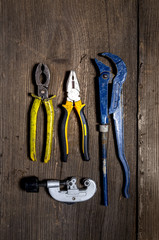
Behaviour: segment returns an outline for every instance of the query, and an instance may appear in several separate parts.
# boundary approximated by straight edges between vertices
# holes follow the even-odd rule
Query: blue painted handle
[[[119,106],[113,115],[114,123],[115,127],[116,141],[117,139],[118,154],[123,167],[124,173],[124,188],[123,186],[124,194],[125,198],[129,198],[129,194],[130,176],[130,172],[127,160],[126,160],[124,152],[124,134],[123,117],[123,106],[122,101],[123,101],[122,97],[122,93],[121,96]]]
[[[107,177],[107,157],[106,144],[105,142],[106,138],[105,133],[102,133],[102,170],[103,186],[103,202],[104,206],[108,206],[108,192]]]

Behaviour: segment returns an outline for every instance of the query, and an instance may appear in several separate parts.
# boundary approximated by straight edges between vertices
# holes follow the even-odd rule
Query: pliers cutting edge
[[[125,198],[129,198],[130,173],[129,167],[124,153],[124,135],[123,112],[123,99],[122,86],[126,79],[127,71],[126,65],[123,60],[119,57],[110,53],[103,53],[98,55],[106,57],[111,60],[114,64],[117,70],[116,74],[114,78],[109,67],[105,65],[101,62],[96,59],[95,60],[99,70],[100,74],[98,78],[99,84],[100,108],[100,130],[102,137],[102,149],[103,171],[103,179],[104,205],[106,206],[108,205],[107,190],[107,181],[106,160],[107,156],[106,151],[106,146],[105,142],[106,138],[106,132],[109,130],[107,125],[109,121],[108,116],[108,83],[113,77],[113,84],[111,96],[111,101],[109,109],[109,114],[113,114],[114,125],[118,151],[118,155],[123,167],[124,173],[124,179],[125,181],[123,191]]]
[[[44,160],[45,164],[46,163],[50,160],[52,143],[53,134],[54,114],[54,110],[52,102],[52,98],[56,97],[55,95],[48,98],[48,88],[50,81],[50,73],[49,69],[45,64],[39,63],[37,66],[35,73],[35,81],[37,86],[37,90],[38,96],[32,94],[30,95],[35,98],[31,109],[30,118],[30,157],[33,161],[37,161],[36,154],[36,135],[37,115],[38,111],[41,104],[43,103],[45,107],[47,115],[47,127],[46,144]],[[43,78],[44,76],[44,82],[41,82],[40,78],[42,74]]]
[[[64,109],[64,117],[61,126],[61,139],[62,145],[63,157],[62,161],[66,162],[69,150],[68,145],[67,130],[68,126],[68,122],[70,114],[73,108],[73,106],[76,110],[80,120],[82,129],[82,150],[83,156],[85,161],[89,160],[88,147],[88,127],[87,122],[85,116],[83,112],[85,106],[86,105],[81,103],[79,92],[80,94],[80,89],[78,81],[76,75],[75,71],[70,71],[70,74],[67,83],[66,87],[67,95],[66,103],[63,105],[62,105]]]

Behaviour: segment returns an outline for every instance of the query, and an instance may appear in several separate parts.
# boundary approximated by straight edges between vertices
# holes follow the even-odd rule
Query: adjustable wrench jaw
[[[96,183],[93,180],[89,179],[85,179],[83,184],[84,186],[84,188],[78,189],[76,183],[76,178],[74,177],[70,180],[66,181],[64,185],[66,185],[67,189],[68,190],[60,190],[60,181],[54,180],[48,180],[47,183],[47,187],[50,194],[52,198],[60,202],[69,203],[81,202],[86,201],[93,197],[97,189],[96,187]]]
[[[110,67],[109,67],[105,65],[101,62],[96,59],[95,58],[95,63],[97,64],[99,71],[100,74],[98,78],[99,84],[99,88],[100,106],[100,116],[101,124],[104,125],[109,123],[108,114],[108,85],[110,78],[111,73],[110,71]]]
[[[112,90],[111,103],[109,109],[109,114],[111,114],[115,112],[120,105],[120,100],[122,92],[122,86],[126,79],[127,73],[127,69],[125,64],[121,58],[117,56],[110,53],[103,53],[99,55],[105,56],[110,59],[114,63],[117,70],[117,73],[113,80],[113,86]]]

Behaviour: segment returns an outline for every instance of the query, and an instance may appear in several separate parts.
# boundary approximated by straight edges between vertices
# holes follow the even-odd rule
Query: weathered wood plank
[[[82,1],[35,0],[21,1],[10,0],[1,2],[2,29],[1,48],[1,115],[0,131],[1,135],[1,195],[1,238],[13,240],[30,239],[34,240],[69,239],[88,239],[131,240],[136,239],[136,145],[136,141],[137,79],[136,73],[137,59],[137,34],[137,24],[136,1],[98,1],[94,0]],[[99,148],[98,133],[96,129],[97,119],[96,115],[97,107],[95,89],[95,70],[90,59],[97,57],[98,52],[109,51],[120,56],[126,63],[128,70],[127,80],[124,84],[124,98],[125,153],[129,163],[131,173],[130,200],[124,199],[121,194],[123,174],[115,152],[114,138],[110,127],[108,150],[109,207],[106,208],[100,205],[101,196],[99,166]],[[28,151],[28,126],[30,105],[32,100],[28,93],[34,92],[34,85],[32,81],[32,70],[34,65],[39,62],[44,62],[49,66],[51,73],[51,82],[49,88],[49,93],[58,95],[53,101],[55,109],[55,121],[52,158],[47,165],[40,161],[43,142],[44,114],[41,108],[39,112],[37,130],[38,135],[37,142],[37,150],[38,162],[34,163],[29,160]],[[89,126],[90,142],[90,155],[91,159],[89,163],[82,161],[79,146],[80,136],[77,118],[75,114],[71,113],[68,133],[70,153],[67,163],[61,163],[61,157],[58,130],[61,111],[58,105],[64,100],[65,73],[71,69],[75,69],[80,85],[82,102],[86,104],[85,111]],[[21,178],[30,175],[36,175],[41,179],[52,178],[61,179],[72,175],[92,178],[97,182],[98,190],[94,198],[87,202],[70,206],[56,202],[49,197],[43,189],[37,194],[28,194],[22,191],[18,184]],[[105,59],[101,60],[106,63]]]
[[[150,1],[140,1],[139,8],[139,31],[140,29],[139,62],[140,66],[139,73],[139,113],[138,117],[139,137],[139,156],[138,189],[139,197],[138,201],[139,205],[139,212],[138,216],[139,222],[139,240],[147,240],[151,239],[155,240],[159,239],[159,230],[158,226],[159,212],[158,204],[159,194],[158,174],[159,170],[159,155],[158,151],[159,147],[159,97],[158,93],[159,91],[158,76],[159,72],[158,68],[159,46],[158,40],[159,36],[158,25],[159,9],[159,1]]]

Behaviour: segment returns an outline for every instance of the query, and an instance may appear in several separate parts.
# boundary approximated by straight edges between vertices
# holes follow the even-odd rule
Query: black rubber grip
[[[67,147],[66,146],[66,136],[65,132],[66,133],[65,131],[67,131],[66,127],[66,123],[68,115],[68,113],[65,107],[63,107],[64,111],[64,115],[61,123],[61,132],[60,130],[61,138],[61,144],[62,156],[62,160],[63,162],[67,162],[68,153],[67,155],[66,151]]]
[[[24,189],[26,192],[35,192],[35,193],[39,192],[39,179],[37,177],[33,176],[31,177],[22,178],[24,179],[22,180]]]
[[[86,161],[90,160],[89,156],[88,145],[89,137],[89,133],[88,126],[86,118],[84,114],[84,109],[85,105],[81,110],[80,112],[80,116],[82,121],[81,124],[83,125],[82,128],[83,129],[82,136],[82,149],[84,160]]]

